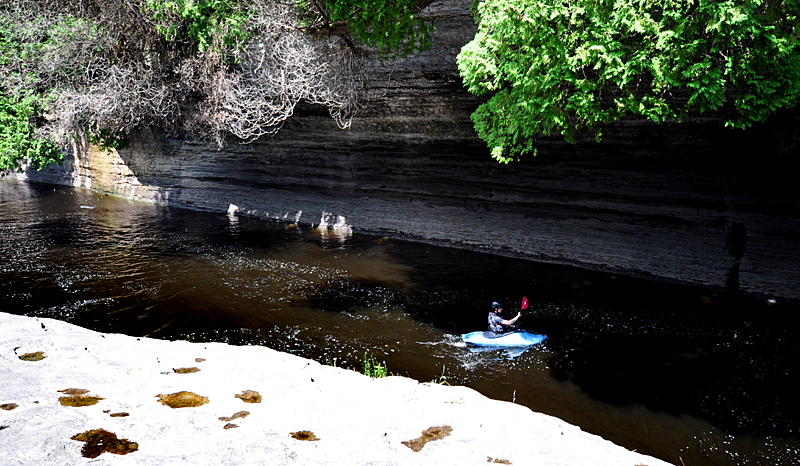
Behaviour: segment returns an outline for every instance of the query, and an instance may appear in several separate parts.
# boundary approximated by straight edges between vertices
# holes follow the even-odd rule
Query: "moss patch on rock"
[[[238,398],[247,403],[260,403],[262,399],[261,395],[257,391],[249,390],[245,390],[240,394],[235,395],[236,398]]]
[[[77,434],[71,437],[72,440],[82,441],[87,443],[81,449],[82,456],[89,458],[97,458],[101,453],[107,452],[120,455],[124,455],[138,450],[138,444],[125,439],[120,439],[113,433],[100,429],[96,429]]]
[[[89,393],[89,390],[84,389],[72,388],[62,390],[58,390],[58,392],[73,396],[85,395],[85,394]]]
[[[26,353],[24,354],[19,356],[19,359],[25,361],[39,361],[44,359],[47,357],[43,352],[39,351],[40,352]]]
[[[219,417],[219,420],[227,422],[240,418],[244,418],[251,414],[247,411],[241,411],[236,413],[229,417]]]
[[[451,434],[453,429],[449,426],[442,426],[438,427],[432,427],[422,431],[422,435],[418,438],[406,441],[402,441],[401,443],[412,449],[415,452],[419,452],[427,443],[445,438]]]
[[[501,459],[497,458],[498,459],[493,459],[492,457],[488,457],[487,462],[491,463],[506,464],[510,465],[513,464],[509,461],[505,459]]]
[[[290,433],[291,437],[298,440],[305,441],[317,441],[319,440],[313,432],[304,430],[305,431],[301,431]]]
[[[174,409],[188,407],[198,407],[210,402],[207,397],[201,396],[191,392],[182,391],[176,393],[165,395],[157,395],[159,402]]]
[[[105,398],[94,396],[67,396],[65,397],[60,397],[59,400],[62,406],[75,407],[81,407],[96,405],[99,401]]]

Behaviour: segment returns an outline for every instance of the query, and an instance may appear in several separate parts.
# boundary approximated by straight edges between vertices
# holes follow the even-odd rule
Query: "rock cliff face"
[[[695,284],[800,303],[800,186],[789,171],[789,161],[800,152],[800,111],[777,114],[770,123],[745,131],[724,130],[719,118],[708,118],[681,125],[629,121],[607,127],[601,143],[588,140],[571,145],[555,139],[540,141],[539,156],[506,167],[495,163],[474,133],[469,115],[481,101],[464,91],[455,64],[455,56],[476,31],[467,1],[452,0],[433,3],[426,12],[436,18],[437,28],[433,48],[418,57],[396,62],[369,61],[367,68],[372,77],[370,101],[349,130],[339,130],[324,109],[308,106],[299,108],[278,135],[243,146],[234,141],[221,152],[201,144],[162,138],[156,130],[134,136],[131,147],[117,153],[77,147],[62,167],[26,175],[31,180],[95,188],[127,197],[199,209],[225,212],[234,203],[245,214],[316,224],[337,219],[357,231],[407,238],[540,260]]]

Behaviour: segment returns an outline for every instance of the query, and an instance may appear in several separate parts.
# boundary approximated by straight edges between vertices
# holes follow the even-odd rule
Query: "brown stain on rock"
[[[410,448],[415,452],[419,452],[427,443],[442,439],[450,435],[453,429],[449,426],[442,426],[438,427],[432,427],[422,431],[422,435],[416,439],[400,442]]]
[[[206,359],[204,358],[195,358],[195,362],[199,363],[202,362],[206,361]]]
[[[239,426],[234,424],[228,423],[222,428],[226,430],[234,428],[238,428]]]
[[[8,411],[12,410],[18,407],[19,406],[15,403],[8,403],[0,405],[0,409]]]
[[[492,457],[488,457],[487,462],[491,463],[506,464],[510,465],[512,464],[509,460],[503,459],[493,459]]]
[[[60,397],[59,400],[62,406],[75,407],[81,407],[96,405],[99,401],[105,398],[94,396],[68,396],[66,397]]]
[[[191,392],[183,391],[166,395],[157,395],[159,402],[174,409],[188,407],[197,407],[209,403],[209,399]]]
[[[120,439],[113,433],[100,429],[96,429],[77,434],[71,437],[72,440],[82,441],[86,443],[81,450],[82,456],[89,458],[97,458],[101,453],[107,452],[120,455],[124,455],[138,450],[138,444],[125,439]]]
[[[44,359],[47,357],[43,352],[39,351],[40,352],[27,353],[19,356],[19,359],[25,361],[39,361]]]
[[[251,414],[247,411],[241,411],[236,413],[229,417],[219,417],[219,420],[227,422],[240,418],[244,418]]]
[[[118,413],[114,413],[110,414],[110,417],[128,417],[129,415],[130,414],[125,412],[122,412]]]
[[[238,398],[247,403],[260,403],[262,399],[261,395],[257,391],[249,390],[245,390],[240,394],[235,395],[236,398]]]
[[[188,368],[173,368],[174,373],[183,374],[195,373],[200,371],[200,369],[196,367],[190,367]]]
[[[89,393],[89,390],[84,389],[72,388],[62,390],[58,390],[58,392],[73,396],[85,395],[85,394]]]
[[[309,431],[299,431],[297,432],[290,433],[291,437],[298,440],[305,441],[317,441],[319,440],[313,432]]]

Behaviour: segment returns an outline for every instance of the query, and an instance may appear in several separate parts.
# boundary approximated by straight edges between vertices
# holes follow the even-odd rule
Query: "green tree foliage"
[[[34,117],[38,112],[36,106],[37,99],[33,96],[27,96],[19,100],[0,94],[0,170],[19,171],[26,167],[36,170],[41,170],[54,162],[60,164],[63,160],[63,155],[51,140],[37,138],[36,129],[32,121]]]
[[[727,108],[733,111],[726,125],[742,129],[765,119],[778,109],[796,105],[800,96],[800,4],[795,0],[484,0],[476,7],[480,26],[475,38],[463,48],[458,58],[459,70],[470,93],[492,96],[471,115],[479,136],[487,143],[495,160],[507,163],[535,151],[535,137],[559,134],[572,143],[579,131],[592,131],[600,139],[599,125],[627,117],[643,117],[659,122],[669,119],[685,120],[694,113]]]
[[[378,50],[385,56],[407,56],[416,51],[428,49],[433,25],[420,19],[416,14],[420,9],[420,5],[432,2],[415,0],[284,0],[293,3],[304,22],[295,26],[310,33],[342,35],[352,35],[356,42]],[[252,38],[254,31],[249,29],[252,2],[237,0],[146,0],[146,9],[153,13],[155,20],[169,20],[157,27],[170,40],[180,39],[186,36],[196,44],[201,52],[212,50],[218,51],[234,46],[242,46],[243,42]]]
[[[173,19],[156,27],[169,41],[188,37],[197,47],[200,52],[205,52],[211,50],[217,51],[229,47],[241,46],[242,42],[250,38],[250,31],[246,28],[250,18],[250,13],[243,3],[235,0],[146,0],[146,9],[150,11],[156,20]]]
[[[0,82],[0,170],[21,171],[25,168],[40,170],[54,162],[60,164],[63,160],[63,155],[51,138],[37,134],[37,123],[46,108],[43,96],[38,90],[40,79],[36,72],[27,66],[15,66],[20,63],[38,61],[47,51],[49,47],[64,31],[53,28],[45,35],[31,34],[31,30],[21,30],[18,24],[12,21],[4,21],[5,17],[0,17],[0,67],[12,71],[4,73]]]
[[[433,25],[420,19],[416,14],[419,10],[420,1],[413,0],[325,0],[328,11],[326,15],[332,24],[345,23],[355,39],[369,47],[378,49],[383,55],[405,57],[415,52],[429,48],[430,40]]]

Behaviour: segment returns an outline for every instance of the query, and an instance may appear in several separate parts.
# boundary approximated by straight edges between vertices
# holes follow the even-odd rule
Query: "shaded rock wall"
[[[278,135],[243,146],[234,141],[222,151],[197,143],[164,139],[155,129],[135,136],[131,147],[114,154],[77,146],[63,167],[29,175],[31,180],[90,187],[132,198],[224,213],[232,203],[249,215],[318,224],[325,213],[343,217],[354,230],[482,250],[508,255],[695,284],[800,302],[800,192],[788,165],[800,150],[800,111],[786,111],[746,132],[723,129],[720,118],[699,119],[684,125],[626,121],[606,128],[601,144],[588,139],[573,146],[558,140],[541,140],[539,156],[505,167],[491,160],[483,143],[475,136],[469,116],[480,101],[462,88],[454,57],[475,32],[468,1],[453,0],[434,3],[427,12],[438,20],[433,49],[411,59],[395,62],[370,61],[366,67],[374,79],[369,90],[370,101],[349,130],[339,130],[324,109],[302,105]]]

